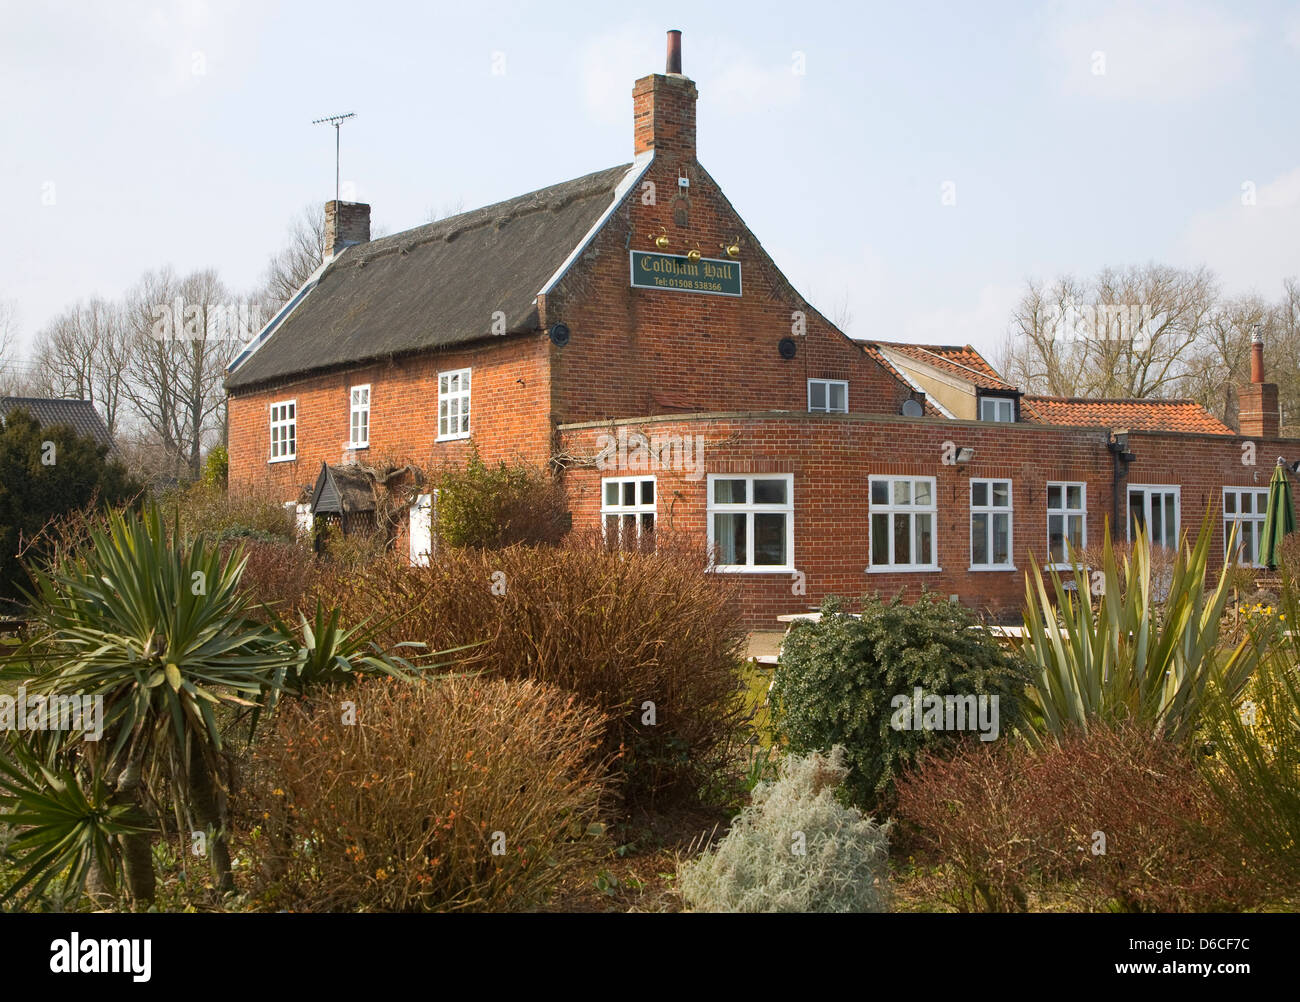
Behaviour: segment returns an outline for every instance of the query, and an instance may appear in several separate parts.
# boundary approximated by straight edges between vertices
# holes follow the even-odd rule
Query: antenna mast
[[[340,165],[341,143],[341,125],[343,121],[355,117],[355,113],[349,113],[331,116],[313,120],[312,124],[330,124],[336,129],[336,201],[340,201]]]

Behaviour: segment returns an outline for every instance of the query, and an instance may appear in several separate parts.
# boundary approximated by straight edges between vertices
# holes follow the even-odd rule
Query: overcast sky
[[[78,297],[119,295],[149,268],[215,268],[237,293],[252,290],[299,209],[334,196],[334,131],[311,119],[355,110],[343,133],[344,196],[372,203],[375,224],[395,233],[461,202],[468,209],[632,159],[633,79],[663,69],[665,28],[682,28],[684,72],[699,84],[698,156],[796,287],[831,317],[847,308],[853,336],[998,346],[1025,279],[1149,261],[1214,267],[1227,289],[1277,295],[1283,278],[1300,272],[1300,5],[1293,3],[702,3],[649,6],[617,3],[294,3],[184,0],[176,3],[0,2],[0,299],[15,300],[25,337]]]

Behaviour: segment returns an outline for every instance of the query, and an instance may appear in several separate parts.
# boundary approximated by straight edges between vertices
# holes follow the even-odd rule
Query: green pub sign
[[[632,250],[631,255],[631,285],[638,288],[659,289],[738,297],[742,295],[741,264],[733,260],[702,259],[693,263],[685,256]]]

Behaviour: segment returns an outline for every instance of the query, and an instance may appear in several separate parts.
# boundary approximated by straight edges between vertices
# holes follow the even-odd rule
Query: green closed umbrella
[[[1271,569],[1277,566],[1284,537],[1297,528],[1290,485],[1281,459],[1279,459],[1270,482],[1265,519],[1260,542],[1259,561]]]

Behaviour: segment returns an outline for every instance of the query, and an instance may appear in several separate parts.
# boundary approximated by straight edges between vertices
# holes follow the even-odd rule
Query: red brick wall
[[[552,352],[555,418],[562,424],[621,417],[742,409],[807,410],[807,378],[848,379],[850,412],[897,414],[911,392],[805,302],[786,281],[711,178],[693,159],[659,152],[640,183],[631,191],[583,256],[540,303],[545,323],[564,322],[572,331],[571,343]],[[663,253],[684,254],[695,248],[706,258],[726,258],[722,245],[739,238],[743,298],[630,287],[629,249],[655,251],[654,239],[663,228],[671,242]],[[803,313],[806,335],[797,337],[798,351],[794,360],[781,359],[777,343],[793,334],[795,310]],[[690,177],[686,226],[675,221],[680,171]],[[645,204],[646,183],[653,184],[654,205]]]
[[[437,372],[472,367],[471,433],[483,459],[543,463],[550,454],[550,427],[546,419],[549,384],[546,355],[549,342],[539,337],[511,337],[467,347],[291,381],[231,396],[229,411],[230,486],[234,490],[271,482],[286,501],[297,497],[300,487],[314,485],[322,461],[335,465],[344,459],[349,435],[351,385],[371,384],[370,448],[351,454],[366,465],[414,463],[427,471],[438,468],[444,460],[462,462],[469,448],[468,441],[436,442],[438,427]],[[269,464],[269,404],[288,399],[297,400],[297,460]]]
[[[1046,482],[1086,481],[1088,543],[1099,543],[1113,504],[1113,462],[1105,430],[876,417],[728,415],[625,423],[645,435],[704,435],[707,443],[705,473],[794,473],[794,564],[805,576],[806,595],[793,594],[791,574],[737,574],[750,626],[771,628],[777,615],[814,608],[827,593],[855,599],[866,593],[915,598],[923,588],[946,597],[956,593],[965,604],[1000,618],[1015,617],[1022,607],[1030,552],[1042,565],[1046,548]],[[1223,552],[1221,489],[1223,485],[1266,486],[1276,454],[1300,459],[1300,442],[1270,442],[1259,446],[1260,467],[1242,467],[1240,440],[1217,436],[1133,434],[1128,446],[1136,455],[1128,482],[1177,484],[1182,487],[1181,526],[1195,534],[1207,502],[1215,505],[1215,559]],[[936,530],[939,572],[869,573],[869,477],[880,473],[936,477],[938,509]],[[1013,549],[1016,571],[970,571],[970,478],[1010,478],[1013,484]],[[706,479],[691,479],[682,471],[659,471],[657,475],[659,525],[703,542],[706,537]],[[572,468],[565,473],[577,529],[599,527],[600,478],[644,472],[631,469]],[[599,452],[597,436],[609,429],[590,426],[560,429],[566,453],[592,458]],[[947,466],[940,461],[945,441],[976,450],[970,464]]]

